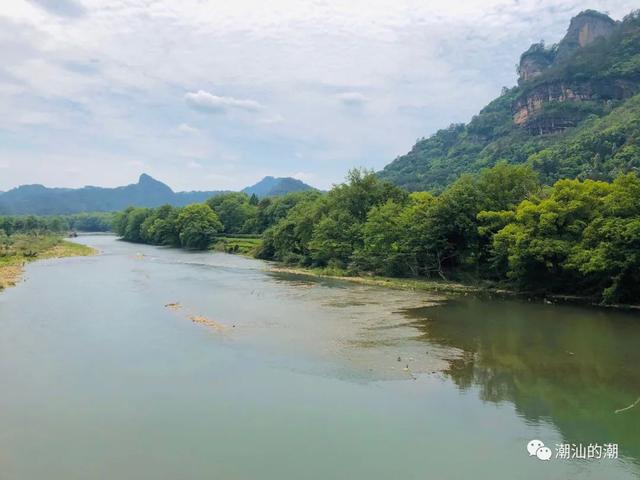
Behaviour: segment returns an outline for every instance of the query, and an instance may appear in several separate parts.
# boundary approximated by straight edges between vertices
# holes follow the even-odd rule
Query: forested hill
[[[211,197],[226,192],[220,191],[206,191],[174,192],[170,187],[146,174],[142,174],[137,183],[115,188],[106,188],[90,186],[77,189],[57,188],[49,188],[42,185],[24,185],[0,194],[0,214],[10,215],[33,214],[39,215],[66,214],[85,212],[109,212],[121,210],[129,206],[148,207],[155,207],[165,204],[181,206],[204,201]],[[306,189],[313,188],[294,179],[280,178],[268,189],[256,196],[275,196]]]
[[[280,196],[289,193],[313,190],[315,189],[298,179],[287,177],[278,177],[266,176],[259,182],[251,186],[245,188],[241,191],[249,196],[254,195],[258,197]]]
[[[417,142],[410,152],[396,159],[379,172],[380,177],[413,191],[422,190],[440,191],[465,172],[477,172],[502,160],[516,164],[529,163],[539,172],[542,180],[549,185],[559,178],[571,177],[610,180],[620,173],[640,170],[640,40],[640,13],[634,12],[618,22],[599,12],[587,10],[572,19],[567,34],[558,44],[548,47],[541,43],[532,45],[520,58],[518,86],[505,90],[467,124],[453,125]]]

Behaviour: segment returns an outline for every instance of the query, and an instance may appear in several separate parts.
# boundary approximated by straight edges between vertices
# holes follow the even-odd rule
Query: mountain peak
[[[263,197],[283,195],[287,193],[310,190],[314,188],[297,179],[290,177],[280,177],[266,176],[257,183],[242,190],[245,193],[249,195],[255,194],[259,197]]]
[[[69,188],[50,188],[37,184],[16,187],[7,192],[0,192],[0,214],[40,214],[44,215],[77,213],[87,211],[118,211],[130,206],[147,207],[151,208],[166,204],[181,206],[204,201],[212,196],[228,192],[222,191],[206,191],[174,192],[169,186],[143,172],[138,178],[138,182],[113,188],[89,186],[75,189]],[[253,186],[242,190],[249,195],[253,193],[260,197],[283,195],[290,192],[312,190],[313,188],[296,179],[288,177],[282,178],[267,176]]]
[[[151,190],[159,192],[168,193],[173,193],[173,190],[169,186],[162,182],[155,179],[146,173],[142,173],[139,178],[138,182],[136,186],[140,187],[146,190]]]
[[[539,76],[548,68],[570,58],[574,53],[599,39],[607,39],[613,32],[618,23],[605,14],[594,10],[584,10],[572,18],[566,34],[559,43],[547,47],[543,42],[532,44],[529,49],[521,55],[518,68],[519,78],[519,84]]]
[[[571,19],[569,27],[565,36],[558,45],[557,53],[555,61],[563,61],[569,58],[575,51],[586,46],[599,38],[608,38],[612,33],[616,25],[615,21],[605,14],[594,10],[584,10]]]
[[[145,173],[143,173],[139,176],[138,183],[138,184],[153,183],[161,183],[149,175]]]

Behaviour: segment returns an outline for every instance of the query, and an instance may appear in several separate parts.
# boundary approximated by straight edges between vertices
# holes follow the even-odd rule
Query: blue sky
[[[452,123],[466,121],[502,89],[516,83],[515,65],[520,54],[534,41],[557,42],[565,32],[571,16],[586,8],[599,9],[618,19],[634,8],[634,2],[623,0],[610,1],[486,0],[429,1],[403,0],[250,0],[7,0],[0,2],[0,190],[27,183],[69,187],[88,185],[114,186],[132,183],[144,171],[180,190],[239,189],[267,175],[294,176],[323,189],[341,181],[353,165],[377,169],[409,150],[416,140]]]

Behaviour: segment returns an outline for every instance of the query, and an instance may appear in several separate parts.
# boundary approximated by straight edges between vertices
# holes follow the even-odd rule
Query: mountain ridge
[[[71,188],[49,187],[39,184],[31,184],[21,185],[0,194],[0,214],[18,215],[23,214],[37,214],[41,215],[58,214],[68,214],[86,212],[117,211],[129,206],[156,207],[165,204],[180,206],[202,202],[213,196],[230,192],[226,190],[174,192],[169,186],[145,173],[141,173],[137,183],[115,187],[103,187],[88,185],[77,189]],[[275,182],[280,188],[273,188],[264,195],[257,196],[275,196],[288,193],[287,182]],[[314,188],[296,180],[291,191],[299,191],[300,186],[296,182],[300,182],[306,190]],[[285,177],[276,180],[295,180]],[[259,182],[243,191],[261,184]]]
[[[539,172],[546,184],[567,176],[610,180],[621,172],[640,170],[640,102],[633,100],[640,92],[640,14],[634,11],[618,22],[595,10],[585,10],[572,19],[566,34],[558,44],[547,47],[542,43],[534,44],[520,56],[518,84],[511,88],[504,88],[502,94],[487,105],[466,124],[454,124],[418,141],[408,153],[398,157],[377,173],[380,177],[410,190],[440,191],[465,173],[475,173],[502,160],[514,164],[529,163]],[[610,129],[595,128],[595,122],[611,117],[618,120],[608,122]],[[581,150],[569,152],[563,159],[558,152],[568,153],[565,145],[578,145]],[[591,146],[584,138],[586,131],[595,135]]]

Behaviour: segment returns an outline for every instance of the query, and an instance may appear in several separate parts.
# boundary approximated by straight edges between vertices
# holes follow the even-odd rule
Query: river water
[[[124,243],[110,236],[85,236],[77,240],[101,250],[98,256],[34,262],[27,267],[25,282],[0,294],[0,480],[187,479],[368,479],[631,479],[640,476],[640,405],[617,414],[640,396],[640,315],[605,310],[501,301],[449,300],[422,292],[407,292],[268,272],[263,262],[221,253],[199,253]],[[556,459],[556,444],[618,444],[618,459]],[[537,438],[555,452],[548,462],[527,454],[526,444]]]

